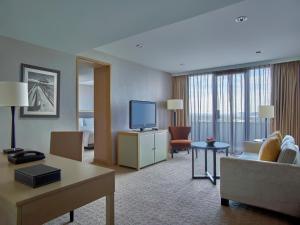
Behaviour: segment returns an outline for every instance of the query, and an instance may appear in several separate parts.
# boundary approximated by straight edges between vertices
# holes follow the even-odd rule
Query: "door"
[[[149,165],[154,164],[154,133],[143,133],[139,135],[140,139],[140,144],[139,142],[140,150],[140,167],[143,167]]]
[[[157,162],[162,161],[167,159],[168,140],[168,133],[166,132],[158,132],[156,133],[155,134],[155,162]]]

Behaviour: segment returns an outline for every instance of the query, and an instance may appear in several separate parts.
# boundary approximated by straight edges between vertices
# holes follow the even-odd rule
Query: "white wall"
[[[8,38],[0,36],[0,81],[20,81],[20,77],[21,63],[60,70],[61,74],[60,97],[60,117],[51,119],[47,118],[19,118],[19,109],[17,113],[16,128],[17,146],[48,152],[50,144],[50,132],[56,130],[76,130],[77,123],[76,118],[76,56],[18,41]],[[158,103],[158,126],[161,128],[167,128],[169,123],[169,114],[166,109],[165,102],[171,95],[171,75],[167,73],[152,69],[95,51],[80,55],[100,60],[111,64],[112,75],[111,80],[111,102],[112,116],[113,146],[116,140],[116,133],[121,130],[129,130],[129,100],[133,99],[154,101]],[[10,147],[10,112],[9,108],[0,108],[0,147],[1,149]]]
[[[47,152],[49,151],[50,141],[50,132],[56,130],[76,130],[76,124],[76,57],[65,53],[40,47],[0,36],[0,81],[20,81],[21,75],[21,63],[29,64],[42,67],[60,70],[61,74],[60,85],[60,118],[19,118],[19,110],[17,110],[16,117],[16,138],[17,146]],[[6,108],[0,107],[0,149],[6,148],[10,147],[11,119],[10,109]]]
[[[94,111],[94,86],[92,85],[84,85],[80,84],[79,87],[79,111]]]
[[[97,60],[111,64],[111,99],[112,121],[113,143],[113,147],[116,151],[116,135],[118,131],[129,130],[129,100],[144,100],[157,102],[157,118],[158,122],[157,125],[162,129],[166,129],[169,124],[169,113],[166,109],[166,100],[171,98],[172,90],[172,83],[170,74],[153,69],[121,59],[109,55],[98,51],[89,51],[91,52],[80,53],[81,56]]]

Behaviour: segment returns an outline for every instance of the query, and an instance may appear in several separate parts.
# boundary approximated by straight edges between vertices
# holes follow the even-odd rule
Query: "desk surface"
[[[110,169],[88,164],[84,164],[80,162],[56,156],[50,154],[46,155],[46,159],[39,161],[28,163],[16,165],[9,163],[7,159],[7,155],[0,154],[0,203],[4,202],[14,206],[21,206],[27,203],[37,199],[42,198],[46,195],[67,189],[80,184],[96,179],[100,177],[109,176],[114,176],[114,171]],[[15,169],[25,167],[32,166],[30,165],[43,164],[61,169],[61,181],[37,188],[34,189],[21,183],[14,181],[14,173]]]

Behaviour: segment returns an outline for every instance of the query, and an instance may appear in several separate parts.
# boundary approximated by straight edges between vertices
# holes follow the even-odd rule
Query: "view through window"
[[[247,69],[236,72],[194,75],[189,76],[189,102],[190,120],[192,128],[192,140],[197,141],[204,140],[209,136],[215,136],[217,140],[226,142],[230,144],[232,153],[237,153],[242,151],[243,140],[251,140],[264,137],[264,120],[259,118],[258,111],[259,105],[271,105],[271,80],[270,67],[265,66],[255,68]]]

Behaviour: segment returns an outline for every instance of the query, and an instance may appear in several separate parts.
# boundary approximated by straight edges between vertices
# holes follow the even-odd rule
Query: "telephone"
[[[14,164],[18,164],[35,161],[44,159],[45,157],[44,153],[36,151],[35,151],[29,150],[31,151],[27,151],[17,152],[18,153],[8,155],[8,161]]]

